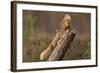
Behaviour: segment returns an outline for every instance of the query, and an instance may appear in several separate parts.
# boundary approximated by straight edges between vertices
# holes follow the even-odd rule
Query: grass
[[[64,58],[66,61],[66,59],[69,60],[84,59],[90,59],[91,58],[91,54],[90,43],[89,37],[84,37],[86,38],[81,37],[79,38],[75,38],[71,45],[70,46],[70,47],[67,51]]]
[[[24,41],[24,44],[26,42],[25,46],[24,46],[25,48],[24,49],[28,49],[25,51],[24,60],[26,62],[26,61],[29,61],[30,62],[30,61],[39,61],[40,55],[42,51],[45,50],[49,45],[53,38],[53,35],[47,34],[42,32],[36,32],[34,33],[35,35],[33,36],[33,39],[32,42],[30,42],[30,36],[29,39],[26,38],[26,39],[24,39],[25,41]],[[27,43],[30,43],[30,45],[28,46],[28,44]],[[28,46],[28,47],[27,46]],[[27,47],[27,48],[26,47]]]
[[[23,32],[23,62],[33,62],[40,61],[39,57],[40,57],[41,52],[43,52],[43,50],[44,50],[48,47],[52,40],[55,35],[55,33],[52,33],[44,32],[34,27],[37,26],[35,22],[37,19],[37,18],[35,15],[33,18],[30,11],[29,13],[25,14],[23,20],[24,18],[23,23],[24,25],[23,30],[24,34]],[[79,36],[81,35],[75,34],[77,35],[74,40],[70,46],[70,47],[67,51],[63,59],[64,60],[70,60],[85,59],[90,59],[91,57],[91,50],[90,46],[91,46],[90,44],[91,40],[90,42],[90,37],[86,35],[84,36],[85,35]]]
[[[41,32],[35,32],[33,38],[32,42],[30,42],[30,36],[27,40],[27,38],[23,40],[25,40],[24,43],[26,42],[27,43],[23,45],[25,45],[24,48],[25,49],[26,49],[24,57],[24,62],[27,62],[40,61],[39,57],[40,58],[41,51],[42,53],[43,51],[44,50],[48,47],[52,40],[54,36],[54,34],[49,34]],[[76,39],[75,37],[75,39],[70,46],[70,47],[67,51],[63,59],[65,60],[69,60],[84,59],[90,59],[91,55],[90,50],[90,41],[88,36],[88,38],[86,37],[84,38],[78,38]],[[30,43],[29,45],[27,44]]]

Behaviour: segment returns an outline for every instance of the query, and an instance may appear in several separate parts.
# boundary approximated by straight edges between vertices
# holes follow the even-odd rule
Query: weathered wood
[[[60,26],[58,30],[57,28],[56,34],[49,46],[40,54],[40,60],[48,60],[49,57],[52,53],[55,48],[58,44],[59,40],[61,40],[61,39],[63,35],[67,30],[70,31],[71,29],[71,19],[70,15],[68,15],[66,14],[62,20],[60,24]]]
[[[46,49],[42,52],[40,56],[40,60],[48,60],[49,57],[56,46],[58,41],[60,37],[59,38],[60,34],[58,31],[57,31],[55,36],[50,44],[47,49]]]
[[[49,57],[48,61],[53,61],[62,60],[62,59],[64,56],[71,43],[74,39],[75,35],[75,32],[73,31],[66,31],[63,35],[61,39],[59,41],[57,45],[50,56]]]

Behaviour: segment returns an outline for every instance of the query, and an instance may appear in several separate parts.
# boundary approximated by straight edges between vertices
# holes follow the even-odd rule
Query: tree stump
[[[50,60],[48,61],[57,60],[61,60],[64,56],[65,53],[69,47],[71,43],[74,39],[75,35],[75,32],[71,31],[71,16],[67,14],[66,14],[62,20],[60,24],[60,26],[58,30],[57,28],[57,32],[55,36],[50,44],[47,49],[44,50],[40,55],[40,60]]]
[[[63,35],[61,39],[59,40],[57,45],[50,56],[49,57],[48,61],[55,61],[62,60],[62,59],[64,56],[71,43],[74,39],[76,33],[73,31],[66,31]]]

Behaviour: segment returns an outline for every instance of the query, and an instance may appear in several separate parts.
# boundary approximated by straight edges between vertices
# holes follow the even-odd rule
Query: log
[[[64,33],[68,30],[70,31],[71,29],[71,16],[67,14],[66,14],[62,20],[60,24],[60,26],[58,30],[57,28],[56,34],[49,46],[40,54],[40,60],[48,60],[48,59],[57,45],[58,45],[59,39],[60,41]]]
[[[52,41],[48,47],[48,48],[45,49],[40,55],[40,60],[48,60],[49,57],[56,46],[58,41],[60,37],[60,35],[59,31],[56,31],[56,34]]]
[[[48,61],[55,61],[62,60],[65,54],[69,47],[71,43],[74,39],[76,33],[73,31],[66,31],[63,35],[61,39],[59,41],[57,45],[50,56],[49,57]]]

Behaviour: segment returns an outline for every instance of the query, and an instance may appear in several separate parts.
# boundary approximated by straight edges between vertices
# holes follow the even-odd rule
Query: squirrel
[[[47,49],[44,50],[40,55],[40,60],[47,60],[56,46],[58,45],[59,41],[60,40],[62,36],[65,31],[70,31],[71,29],[71,16],[67,14],[66,14],[60,24],[60,27],[57,31],[56,29],[56,34],[54,38]]]

